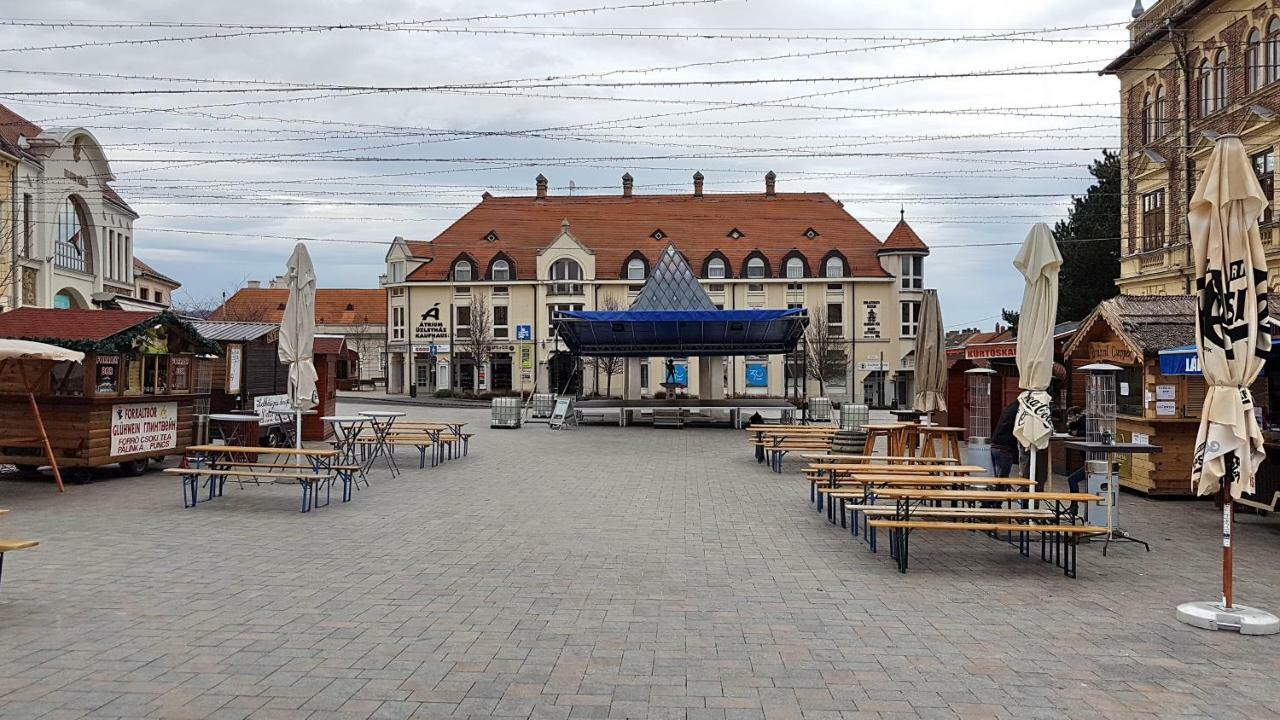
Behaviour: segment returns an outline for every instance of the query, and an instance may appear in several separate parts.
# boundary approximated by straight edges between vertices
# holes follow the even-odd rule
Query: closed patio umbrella
[[[1187,603],[1177,607],[1179,620],[1210,629],[1237,629],[1243,634],[1269,634],[1280,632],[1280,619],[1266,612],[1234,603],[1232,584],[1233,500],[1254,490],[1254,472],[1266,457],[1249,387],[1263,368],[1265,355],[1271,348],[1271,324],[1266,296],[1268,269],[1257,223],[1269,202],[1257,179],[1240,138],[1226,134],[1217,140],[1189,206],[1188,219],[1196,271],[1197,351],[1207,387],[1191,469],[1192,489],[1199,495],[1221,494],[1223,513],[1222,603]]]
[[[83,362],[85,355],[81,352],[43,343],[13,339],[0,339],[0,388],[19,389],[27,394],[32,412],[32,419],[39,435],[30,439],[39,442],[50,464],[59,492],[65,491],[57,461],[35,397],[42,378],[47,378],[51,368],[62,362]]]
[[[1018,411],[1013,432],[1019,443],[1031,451],[1031,478],[1037,479],[1036,465],[1038,452],[1048,447],[1053,430],[1050,410],[1051,400],[1047,390],[1052,379],[1053,363],[1053,345],[1059,289],[1058,278],[1063,259],[1049,227],[1043,223],[1036,223],[1028,234],[1013,261],[1014,265],[1024,277],[1026,283],[1019,317],[1016,344],[1016,362],[1019,373],[1019,387],[1023,390],[1018,399]]]
[[[914,347],[915,367],[915,389],[912,406],[915,411],[927,414],[946,410],[946,366],[944,333],[937,290],[925,290]]]
[[[281,323],[278,350],[279,361],[289,364],[289,386],[290,402],[295,418],[295,446],[301,448],[301,418],[303,412],[312,408],[318,403],[317,390],[317,373],[314,365],[315,305],[316,281],[314,268],[305,245],[299,242],[288,260],[286,278],[289,293]]]

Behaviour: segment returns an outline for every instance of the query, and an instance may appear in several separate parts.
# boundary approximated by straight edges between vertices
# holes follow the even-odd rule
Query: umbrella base
[[[1234,630],[1243,635],[1268,635],[1280,633],[1280,617],[1260,609],[1237,604],[1232,609],[1227,609],[1217,602],[1189,602],[1177,606],[1177,617],[1180,621],[1199,628],[1214,630]]]

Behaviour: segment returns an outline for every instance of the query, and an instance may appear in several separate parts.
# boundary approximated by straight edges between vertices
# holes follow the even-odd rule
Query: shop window
[[[1267,200],[1268,204],[1263,213],[1261,219],[1261,223],[1270,223],[1273,218],[1274,172],[1274,150],[1270,148],[1251,157],[1252,166]]]
[[[173,357],[170,362],[171,366],[171,377],[170,390],[176,393],[191,391],[191,363],[192,359],[189,357]]]
[[[1165,190],[1163,188],[1142,195],[1142,252],[1148,252],[1156,250],[1165,245]]]

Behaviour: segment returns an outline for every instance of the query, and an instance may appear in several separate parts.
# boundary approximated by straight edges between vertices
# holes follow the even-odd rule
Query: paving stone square
[[[1122,497],[1122,524],[1153,546],[1081,547],[1078,579],[982,535],[915,536],[909,574],[813,509],[795,459],[781,476],[754,461],[744,433],[726,429],[663,430],[594,426],[556,432],[537,424],[520,430],[490,430],[486,410],[409,407],[411,419],[465,419],[476,432],[469,455],[423,471],[403,452],[399,478],[379,469],[350,502],[299,514],[297,488],[227,486],[225,497],[184,510],[179,479],[156,473],[71,487],[60,497],[49,484],[0,481],[0,537],[39,539],[40,548],[6,555],[0,595],[0,718],[346,719],[461,718],[684,718],[689,720],[872,718],[1280,718],[1280,640],[1197,630],[1175,621],[1179,602],[1217,598],[1220,518],[1211,504]],[[1238,599],[1280,611],[1280,519],[1241,515],[1237,535]]]

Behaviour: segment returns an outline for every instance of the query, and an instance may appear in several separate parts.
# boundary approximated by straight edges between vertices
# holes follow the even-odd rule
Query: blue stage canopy
[[[732,356],[785,353],[794,350],[809,322],[806,309],[797,308],[784,310],[694,310],[560,311],[555,314],[555,323],[560,337],[574,354],[586,356],[643,357],[658,356]]]
[[[1159,351],[1161,373],[1165,375],[1179,375],[1198,376],[1203,375],[1199,362],[1195,345],[1188,345]],[[1272,344],[1273,352],[1280,344],[1280,335],[1273,338]]]

